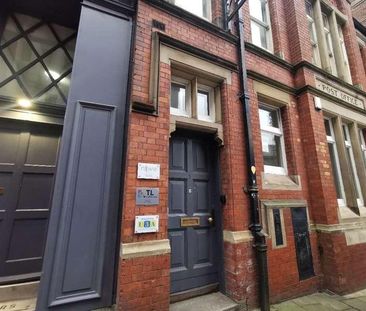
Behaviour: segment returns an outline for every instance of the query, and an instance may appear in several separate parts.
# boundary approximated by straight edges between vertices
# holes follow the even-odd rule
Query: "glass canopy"
[[[12,14],[8,18],[0,40],[0,99],[5,100],[17,100],[26,98],[34,103],[62,106],[66,104],[69,88],[76,38],[76,31],[70,28],[55,24],[46,23],[36,18],[30,16],[19,14]]]

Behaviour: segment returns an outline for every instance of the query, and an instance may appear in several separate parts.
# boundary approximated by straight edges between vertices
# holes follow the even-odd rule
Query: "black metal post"
[[[254,247],[256,251],[257,262],[259,281],[259,294],[261,311],[270,311],[269,296],[268,274],[267,259],[267,248],[265,236],[262,232],[262,226],[260,222],[259,209],[258,189],[256,177],[256,171],[254,149],[252,139],[251,117],[250,106],[250,98],[247,92],[247,76],[245,60],[244,30],[242,9],[237,9],[236,14],[237,20],[236,20],[239,39],[238,49],[239,53],[239,67],[241,86],[242,92],[240,96],[240,100],[243,107],[243,111],[245,131],[246,151],[247,155],[248,173],[248,185],[247,192],[249,196],[251,212],[251,222],[250,229],[254,237]],[[243,0],[240,7],[244,2]]]

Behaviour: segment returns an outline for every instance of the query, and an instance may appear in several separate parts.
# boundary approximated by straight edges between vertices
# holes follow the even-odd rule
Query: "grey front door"
[[[51,198],[55,168],[61,133],[61,127],[24,122],[0,120],[0,283],[4,283],[17,280],[33,278],[39,276],[41,270]]]
[[[171,246],[171,292],[175,293],[211,284],[218,283],[218,269],[220,249],[218,235],[219,213],[217,209],[218,203],[215,161],[216,150],[210,139],[184,135],[173,135],[170,142],[169,201],[169,220],[168,229]]]

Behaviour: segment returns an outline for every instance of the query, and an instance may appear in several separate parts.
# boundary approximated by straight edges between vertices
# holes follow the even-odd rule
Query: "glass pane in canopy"
[[[51,54],[44,59],[44,61],[53,79],[57,79],[69,69],[72,67],[72,64],[62,48],[59,48]]]
[[[0,82],[4,81],[7,78],[11,75],[11,71],[10,70],[4,61],[2,57],[0,57]]]
[[[71,74],[70,74],[64,78],[57,84],[60,89],[65,97],[67,98],[69,90],[70,84]]]
[[[17,13],[15,15],[16,18],[25,32],[27,30],[36,24],[40,22],[40,20],[34,17],[27,15],[25,15]]]
[[[51,31],[48,26],[44,25],[44,26],[38,28],[29,34],[29,38],[31,41],[33,45],[39,54],[42,55],[53,47],[57,45],[57,40]]]
[[[7,47],[3,49],[3,51],[5,55],[15,70],[17,71],[21,69],[36,59],[36,56],[31,49],[31,48],[27,42],[24,38],[21,38],[13,43]]]
[[[11,17],[8,17],[4,30],[1,37],[1,44],[3,44],[6,42],[7,42],[17,36],[20,32],[14,21]]]
[[[69,37],[75,33],[75,30],[70,28],[65,27],[57,24],[52,24],[52,27],[55,31],[60,40],[62,40],[62,41]]]
[[[5,96],[14,98],[18,98],[25,97],[24,93],[20,87],[18,83],[14,78],[13,80],[8,83],[2,87],[0,89],[0,96]]]
[[[54,87],[52,87],[52,88],[38,98],[34,100],[37,102],[49,104],[56,105],[63,105],[65,104],[64,100],[61,96],[57,89]]]
[[[72,58],[73,59],[74,57],[76,41],[76,39],[73,39],[69,41],[65,44],[65,47],[68,52]]]
[[[20,76],[21,81],[23,82],[26,88],[30,93],[32,97],[36,96],[36,95],[50,84],[51,84],[51,81],[47,73],[43,67],[40,63],[37,63],[37,64],[33,66],[21,75]]]

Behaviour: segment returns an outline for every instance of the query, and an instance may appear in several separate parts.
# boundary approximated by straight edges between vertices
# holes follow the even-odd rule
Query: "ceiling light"
[[[19,98],[17,102],[18,104],[18,105],[24,108],[29,108],[32,104],[32,103],[29,99],[25,98],[20,98],[20,100]]]

